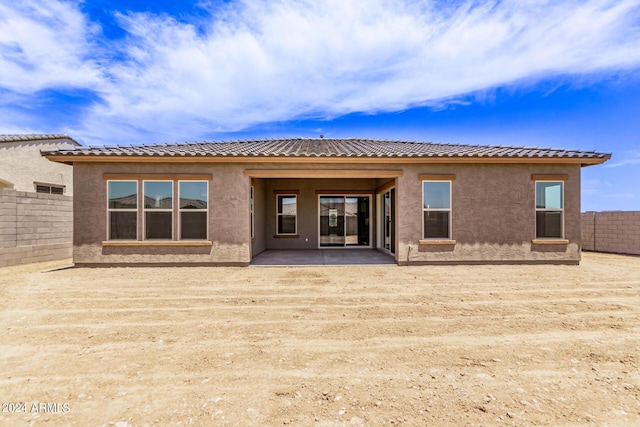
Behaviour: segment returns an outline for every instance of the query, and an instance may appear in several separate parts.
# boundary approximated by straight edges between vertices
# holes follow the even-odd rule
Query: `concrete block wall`
[[[583,212],[581,218],[582,240],[582,249],[592,251],[640,255],[640,211],[607,211],[603,212]]]
[[[11,189],[0,189],[0,267],[5,266],[67,258],[71,258],[72,250],[73,222],[73,212],[72,197],[19,191]]]

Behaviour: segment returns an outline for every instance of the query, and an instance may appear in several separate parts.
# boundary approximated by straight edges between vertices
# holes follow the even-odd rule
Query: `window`
[[[276,226],[277,234],[296,234],[297,226],[297,196],[295,195],[277,195],[277,222]]]
[[[49,184],[39,183],[35,183],[35,188],[37,193],[52,194],[62,195],[64,192],[64,186]]]
[[[173,203],[173,181],[144,181],[144,236],[144,240],[153,239],[164,239],[171,240],[173,235],[172,231]]]
[[[179,184],[179,196],[180,204],[179,208],[180,216],[180,239],[207,239],[208,186],[207,182],[193,181],[181,181]]]
[[[451,181],[423,181],[423,239],[451,239]]]
[[[536,238],[563,238],[563,182],[547,181],[536,181]]]
[[[108,235],[110,240],[137,240],[137,203],[138,185],[137,181],[108,181]]]
[[[182,175],[173,179],[161,180],[107,180],[108,202],[108,240],[114,240],[174,240],[206,240],[208,236],[208,181],[182,180]],[[139,220],[141,225],[140,238],[137,229]],[[142,192],[143,198],[139,203],[138,192]],[[174,197],[176,191],[178,196]]]

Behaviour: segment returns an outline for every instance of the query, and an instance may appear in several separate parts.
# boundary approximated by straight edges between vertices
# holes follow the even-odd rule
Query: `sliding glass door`
[[[330,196],[320,196],[319,203],[319,219],[320,247],[366,246],[370,246],[370,196],[357,196],[334,195]]]
[[[345,246],[345,229],[344,225],[345,203],[344,197],[324,196],[320,196],[320,246]]]

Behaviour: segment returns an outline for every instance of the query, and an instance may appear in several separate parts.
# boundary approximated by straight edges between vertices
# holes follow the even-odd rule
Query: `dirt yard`
[[[0,422],[9,425],[137,426],[152,425],[301,425],[305,426],[398,425],[640,425],[640,257],[584,253],[582,266],[327,267],[287,268],[168,268],[58,269],[69,262],[45,263],[0,269],[0,392],[2,403]]]

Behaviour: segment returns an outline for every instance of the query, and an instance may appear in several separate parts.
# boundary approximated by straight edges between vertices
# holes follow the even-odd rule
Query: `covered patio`
[[[250,177],[251,237],[251,265],[341,265],[395,263],[396,242],[393,215],[395,208],[395,187],[397,179],[403,172],[398,169],[375,169],[360,166],[356,169],[246,169],[244,175]],[[376,253],[376,248],[392,256],[388,257],[383,253]]]
[[[315,249],[277,250],[271,249],[263,252],[258,255],[252,260],[251,265],[256,266],[306,266],[329,265],[380,265],[397,264],[392,256],[374,249]]]

